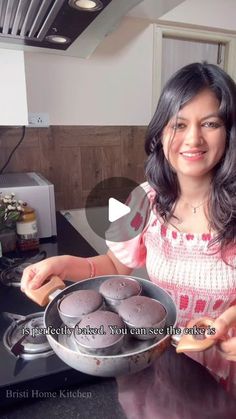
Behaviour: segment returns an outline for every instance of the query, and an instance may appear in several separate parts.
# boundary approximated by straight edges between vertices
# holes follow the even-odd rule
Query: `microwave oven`
[[[56,236],[57,232],[56,227],[56,219],[55,202],[54,185],[42,176],[41,174],[33,172],[26,173],[9,173],[0,175],[0,193],[3,195],[14,193],[17,200],[21,200],[27,202],[28,205],[35,209],[37,217],[37,221],[39,238],[47,238]]]

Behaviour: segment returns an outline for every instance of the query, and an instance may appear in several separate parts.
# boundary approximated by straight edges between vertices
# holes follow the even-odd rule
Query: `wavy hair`
[[[179,110],[204,89],[210,89],[215,95],[219,101],[219,116],[223,121],[226,131],[226,146],[224,154],[220,162],[215,166],[211,186],[210,197],[208,205],[208,212],[211,225],[217,233],[216,237],[210,242],[210,246],[219,243],[222,256],[225,261],[224,254],[229,245],[236,245],[236,85],[230,76],[220,68],[215,65],[203,62],[190,64],[177,71],[166,84],[162,92],[154,115],[148,127],[145,143],[145,148],[148,158],[145,166],[146,178],[156,192],[154,206],[165,222],[169,220],[173,214],[174,204],[180,195],[180,187],[177,176],[164,155],[162,144],[162,136],[163,130],[173,116],[177,116]]]

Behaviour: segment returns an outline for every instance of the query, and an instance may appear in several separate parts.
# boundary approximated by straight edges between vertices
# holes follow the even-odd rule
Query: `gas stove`
[[[21,396],[27,394],[27,398],[36,391],[54,391],[67,388],[76,385],[81,385],[90,381],[97,381],[97,378],[89,376],[72,369],[60,360],[50,347],[45,336],[38,336],[33,337],[31,332],[27,335],[26,331],[39,326],[43,324],[43,314],[42,309],[28,298],[20,291],[20,279],[24,267],[46,256],[46,252],[42,252],[27,259],[0,259],[0,310],[1,308],[0,318],[0,406],[6,405],[21,401]]]
[[[20,257],[12,257],[12,258],[4,256],[0,258],[0,283],[4,285],[9,286],[20,287],[20,284],[23,271],[26,267],[34,263],[41,261],[47,257],[47,252],[44,250],[37,252],[33,252],[33,256],[27,257],[22,256]]]
[[[7,328],[3,336],[3,343],[7,350],[14,355],[23,359],[28,360],[32,360],[43,357],[49,356],[53,354],[53,350],[51,348],[45,335],[35,333],[38,328],[43,328],[43,312],[34,313],[24,316],[12,313],[4,312],[3,316],[12,320],[11,325]]]

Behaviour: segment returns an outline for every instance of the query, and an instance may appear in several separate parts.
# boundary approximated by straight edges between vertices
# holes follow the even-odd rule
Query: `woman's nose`
[[[186,144],[192,146],[194,146],[201,145],[203,141],[202,132],[200,127],[194,124],[194,125],[189,126],[186,132],[185,141]]]

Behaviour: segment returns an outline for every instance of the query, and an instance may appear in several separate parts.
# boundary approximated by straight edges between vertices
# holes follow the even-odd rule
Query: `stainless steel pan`
[[[137,372],[149,366],[167,347],[174,339],[168,334],[161,335],[153,340],[138,340],[129,336],[125,336],[124,343],[119,354],[102,356],[86,354],[79,351],[74,338],[73,332],[64,326],[58,312],[58,301],[64,296],[74,291],[88,289],[94,289],[99,290],[100,285],[106,280],[114,275],[97,277],[78,282],[62,290],[66,285],[57,277],[52,277],[50,281],[37,290],[27,291],[27,295],[33,300],[41,305],[45,305],[51,300],[46,309],[44,315],[44,328],[43,333],[45,333],[51,346],[57,355],[67,364],[75,369],[88,374],[107,377],[116,376]],[[175,327],[177,318],[176,307],[170,295],[161,288],[149,281],[140,278],[130,277],[137,280],[142,285],[142,295],[144,295],[158,300],[164,305],[167,311],[166,324],[166,328]],[[191,336],[183,336],[183,343],[179,342],[177,346],[177,352],[181,352],[187,350],[204,350],[215,343],[209,339],[198,340]],[[210,319],[201,319],[200,325],[210,324]],[[117,279],[122,279],[123,276],[117,274]]]

